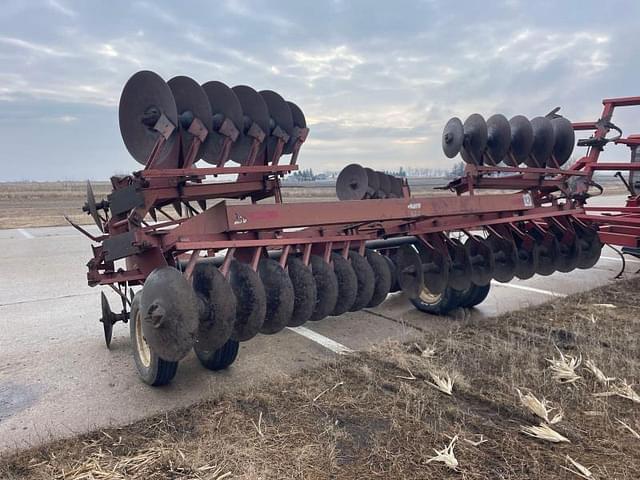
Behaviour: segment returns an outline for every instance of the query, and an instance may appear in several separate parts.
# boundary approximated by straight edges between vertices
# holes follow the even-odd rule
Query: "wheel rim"
[[[144,338],[142,330],[142,326],[141,317],[139,312],[137,312],[135,320],[135,337],[137,349],[140,360],[143,365],[148,368],[151,363],[151,353],[150,348]]]
[[[436,294],[431,292],[425,287],[423,287],[420,292],[419,295],[419,299],[425,303],[429,304],[433,304],[438,302],[443,294],[441,293]]]

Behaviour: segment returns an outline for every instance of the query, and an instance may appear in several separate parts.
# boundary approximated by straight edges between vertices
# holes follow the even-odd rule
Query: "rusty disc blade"
[[[340,200],[361,200],[365,198],[368,188],[368,176],[366,171],[360,164],[350,164],[341,171],[336,182],[336,194]]]
[[[195,343],[199,320],[196,294],[181,272],[172,267],[161,267],[152,271],[145,281],[140,300],[140,311],[144,338],[152,350],[161,358],[167,361],[179,361],[187,355]]]
[[[571,122],[567,119],[563,117],[552,118],[551,121],[554,133],[554,141],[553,154],[559,166],[562,166],[570,157],[575,146],[575,134]]]
[[[512,280],[516,274],[518,259],[518,253],[514,241],[506,237],[500,237],[494,234],[490,234],[485,241],[493,253],[494,259],[494,267],[493,278],[500,282],[508,282]]]
[[[119,103],[119,123],[121,135],[127,149],[136,161],[145,165],[158,140],[162,135],[153,126],[162,113],[177,129],[178,123],[178,117],[176,104],[171,90],[165,81],[156,73],[149,71],[140,71],[133,75],[126,83],[121,95]],[[155,164],[155,168],[178,168],[178,152],[174,146],[178,133],[174,131],[164,143],[161,148]]]
[[[545,117],[536,117],[531,120],[531,124],[533,131],[533,135],[534,139],[530,155],[525,162],[530,167],[545,167],[554,147],[554,130],[550,120]]]
[[[511,142],[511,128],[509,122],[505,116],[500,114],[494,114],[487,121],[487,129],[488,133],[487,146],[484,157],[484,163],[494,166],[501,162],[509,150]]]
[[[257,91],[250,87],[245,85],[239,85],[232,88],[240,103],[243,113],[243,122],[240,129],[244,134],[234,144],[231,150],[231,158],[237,162],[241,163],[245,162],[248,157],[254,138],[246,134],[254,123],[260,128],[265,135],[269,135],[270,129],[270,120],[268,107],[263,98]],[[264,150],[265,146],[264,141],[260,148],[258,158]]]
[[[388,198],[392,192],[391,187],[391,183],[390,176],[383,172],[377,171],[378,177],[379,177],[380,189],[384,197],[382,198]]]
[[[287,101],[287,103],[290,109],[293,121],[294,128],[307,128],[306,119],[302,110],[293,102]],[[285,146],[283,152],[285,154],[292,154],[294,145],[296,139],[293,135]]]
[[[459,240],[451,238],[447,244],[447,247],[449,251],[449,256],[451,260],[449,273],[448,286],[455,290],[462,291],[468,289],[472,284],[471,280],[472,270],[471,260],[465,247]]]
[[[207,137],[203,145],[202,154],[204,160],[211,164],[217,164],[223,145],[224,137],[217,132],[220,126],[225,119],[229,119],[240,133],[236,143],[243,134],[243,117],[242,108],[237,97],[230,87],[223,83],[218,81],[210,81],[203,84],[202,87],[208,99],[211,108],[212,116],[212,130]]]
[[[398,248],[394,258],[394,262],[396,266],[397,277],[400,288],[409,298],[417,298],[422,290],[424,284],[423,282],[424,278],[423,274],[422,261],[416,249],[411,245],[404,245]]]
[[[480,164],[482,156],[486,148],[488,136],[487,125],[486,121],[480,114],[474,113],[466,119],[463,126],[464,132],[464,139],[461,150],[462,157],[465,162],[471,164]]]
[[[171,90],[175,101],[179,118],[180,132],[182,139],[182,146],[183,156],[187,153],[193,137],[187,130],[190,123],[194,117],[199,119],[203,124],[209,133],[212,129],[212,110],[207,96],[204,90],[196,81],[189,77],[185,76],[176,76],[169,80],[167,83]],[[203,146],[201,145],[198,153],[203,152]],[[199,159],[198,155],[195,160]]]
[[[495,266],[495,259],[490,245],[481,236],[474,236],[471,238],[467,238],[464,245],[471,262],[471,281],[474,285],[483,286],[488,285],[493,277]]]
[[[451,261],[447,252],[443,252],[437,249],[429,247],[421,243],[417,243],[416,246],[420,256],[422,264],[424,285],[431,294],[439,294],[444,292],[448,284],[449,278],[450,265]]]
[[[447,123],[444,128],[442,136],[442,148],[445,155],[449,158],[454,158],[459,153],[463,143],[464,137],[464,131],[462,121],[456,117],[452,117]]]
[[[284,154],[284,148],[289,142],[293,134],[293,130],[294,124],[291,109],[285,100],[276,92],[269,90],[263,90],[259,92],[267,106],[270,118],[270,130],[266,132],[269,136],[267,139],[267,150],[268,158],[271,158],[277,142],[277,138],[271,135],[276,127],[282,129],[289,137],[283,148],[282,154]]]
[[[528,158],[533,144],[533,129],[529,120],[520,114],[511,118],[509,121],[511,133],[511,139],[510,152],[513,156],[516,162],[520,164]]]

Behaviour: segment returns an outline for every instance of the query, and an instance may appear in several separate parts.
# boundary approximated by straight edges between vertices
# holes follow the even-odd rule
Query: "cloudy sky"
[[[312,132],[302,151],[299,164],[319,170],[336,170],[353,161],[379,168],[402,166],[446,168],[452,163],[440,153],[440,133],[448,117],[474,113],[537,116],[560,104],[566,117],[575,120],[596,120],[603,97],[640,95],[639,29],[640,5],[636,0],[600,2],[582,0],[552,1],[507,0],[493,2],[437,0],[409,1],[349,1],[345,0],[249,1],[4,0],[0,14],[0,180],[101,179],[139,167],[123,146],[117,125],[117,104],[122,87],[129,76],[141,69],[154,70],[166,79],[182,73],[199,81],[220,80],[230,85],[247,84],[259,90],[269,88],[298,103],[304,110]],[[640,132],[640,109],[615,116],[629,133]]]

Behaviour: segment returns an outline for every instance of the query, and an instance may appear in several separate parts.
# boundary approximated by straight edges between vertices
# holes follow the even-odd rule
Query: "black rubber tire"
[[[374,291],[371,299],[366,306],[369,307],[375,307],[381,304],[386,299],[391,287],[391,273],[388,262],[382,255],[371,249],[366,249],[366,259],[373,271],[374,275]]]
[[[268,258],[260,259],[258,271],[261,280],[264,286],[266,297],[266,311],[263,324],[260,329],[260,333],[265,334],[273,334],[277,333],[286,327],[292,316],[294,305],[294,292],[292,283],[287,273],[280,265],[278,261]]]
[[[310,262],[312,272],[316,286],[317,293],[315,306],[312,314],[309,320],[318,321],[323,319],[331,313],[335,307],[338,295],[338,284],[336,276],[331,265],[324,261],[322,257],[315,255],[311,255]]]
[[[266,313],[266,292],[258,274],[247,264],[233,259],[230,266],[229,277],[229,281],[236,298],[236,319],[234,325],[234,330],[231,338],[238,341],[246,341],[252,338],[259,333],[264,321]]]
[[[356,298],[349,311],[357,311],[365,307],[371,300],[373,296],[375,285],[374,273],[373,270],[365,258],[357,252],[352,249],[349,253],[349,258],[351,262],[351,265],[357,277],[357,289],[358,287]]]
[[[350,262],[340,254],[334,252],[331,256],[334,271],[338,285],[338,294],[335,306],[330,316],[338,316],[343,314],[349,310],[355,302],[358,288],[358,280]]]
[[[206,305],[206,315],[201,315],[194,348],[210,351],[218,349],[228,341],[233,332],[236,314],[236,300],[231,287],[222,273],[212,263],[198,262],[193,270],[192,283],[194,290]]]
[[[470,288],[462,292],[459,292],[460,295],[459,300],[459,306],[465,308],[470,308],[474,307],[478,305],[484,301],[488,295],[491,287],[491,284],[480,286],[473,284]]]
[[[201,350],[197,348],[194,348],[197,357],[202,365],[206,368],[213,371],[217,371],[225,369],[235,362],[238,354],[239,346],[239,342],[235,340],[229,339],[226,343],[216,350]]]
[[[398,282],[397,269],[395,262],[390,253],[389,255],[383,255],[387,262],[390,270],[391,276],[391,280],[390,293],[394,293],[400,291],[401,289]]]
[[[135,296],[132,305],[129,322],[130,336],[132,344],[133,356],[136,369],[141,379],[147,384],[153,386],[162,386],[170,383],[175,376],[178,368],[178,361],[173,362],[164,360],[157,356],[149,346],[149,361],[147,366],[142,359],[138,346],[136,331],[138,323],[140,320],[139,309],[141,290]],[[137,334],[142,335],[141,327]]]
[[[423,312],[436,315],[445,315],[456,308],[460,307],[460,297],[462,292],[451,288],[447,287],[441,295],[440,293],[435,301],[427,301],[419,297],[409,299],[415,308]]]
[[[293,286],[294,292],[294,305],[293,312],[289,321],[288,326],[293,327],[301,326],[310,319],[315,307],[317,296],[316,286],[313,275],[309,267],[305,266],[302,260],[298,257],[290,256],[287,261],[287,271]]]

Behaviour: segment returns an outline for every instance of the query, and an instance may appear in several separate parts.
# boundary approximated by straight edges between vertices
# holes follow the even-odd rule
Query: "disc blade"
[[[232,335],[236,316],[236,300],[231,287],[222,273],[212,263],[200,262],[194,267],[192,278],[193,289],[207,307],[207,314],[200,317],[196,338],[195,349],[201,352],[209,352],[214,351],[223,346]]]
[[[494,273],[494,268],[495,262],[492,250],[486,241],[481,236],[474,236],[466,239],[464,246],[471,261],[471,281],[474,285],[483,286],[488,285],[493,277]]]
[[[380,186],[380,190],[382,193],[382,198],[388,198],[391,193],[391,181],[389,177],[386,173],[378,171],[377,173],[378,175]]]
[[[434,248],[429,247],[417,242],[416,247],[419,253],[421,259],[423,271],[423,282],[428,291],[433,294],[439,294],[444,292],[448,284],[449,279],[450,265],[451,261],[447,253]]]
[[[367,174],[368,184],[368,190],[371,195],[374,195],[380,188],[380,183],[378,175],[375,171],[370,168],[364,168]]]
[[[211,164],[217,164],[223,144],[224,138],[217,130],[225,119],[229,119],[240,133],[239,139],[243,133],[243,117],[242,108],[237,97],[230,87],[223,83],[218,81],[210,81],[203,84],[202,88],[207,96],[213,118],[217,118],[215,124],[204,142],[202,150],[202,158],[207,162]]]
[[[324,261],[323,257],[316,255],[311,255],[310,260],[310,265],[314,280],[317,294],[313,312],[310,318],[311,321],[318,321],[323,319],[332,312],[336,305],[338,294],[338,286],[336,276],[330,264]]]
[[[513,241],[506,237],[501,237],[492,233],[487,237],[486,242],[493,254],[494,258],[494,267],[493,278],[500,282],[508,282],[512,280],[516,274],[518,259],[516,247]]]
[[[459,153],[463,143],[464,137],[464,131],[462,121],[456,117],[452,117],[447,123],[444,128],[442,136],[442,148],[445,155],[449,158],[454,158]]]
[[[265,102],[269,111],[270,121],[270,130],[269,134],[273,132],[276,127],[278,127],[286,132],[290,139],[293,134],[293,119],[290,107],[284,99],[276,92],[269,90],[262,90],[259,93]],[[270,134],[267,140],[267,155],[270,160],[277,143],[277,138]],[[284,147],[289,141],[288,139],[283,148],[282,154],[284,154]]]
[[[529,120],[520,114],[511,118],[509,121],[511,133],[511,138],[510,153],[518,164],[520,164],[526,160],[531,152],[533,144],[533,129]]]
[[[190,113],[202,122],[209,133],[212,129],[212,110],[207,96],[204,90],[196,81],[189,77],[185,76],[175,76],[167,82],[173,94],[179,116]],[[182,146],[183,156],[188,152],[193,137],[184,128],[180,128],[180,132],[182,139]],[[204,150],[201,144],[196,160],[199,159],[199,154]]]
[[[390,178],[391,195],[395,198],[400,198],[403,196],[402,189],[402,180],[399,178],[392,175]]]
[[[264,321],[260,331],[263,334],[274,334],[285,328],[291,319],[293,313],[294,303],[294,290],[290,279],[287,273],[280,265],[278,261],[270,258],[265,258],[260,260],[258,267],[258,273],[263,284],[266,296],[266,311]]]
[[[467,251],[463,244],[458,239],[448,239],[450,240],[447,244],[451,261],[450,266],[448,286],[455,290],[464,291],[472,285],[471,278],[472,271],[471,260]]]
[[[177,108],[171,90],[165,81],[156,73],[149,71],[140,71],[135,74],[127,81],[121,95],[119,103],[119,123],[121,135],[127,149],[136,161],[145,165],[161,134],[156,130],[142,122],[142,119],[156,118],[162,113],[176,128],[178,124]],[[178,164],[178,153],[174,147],[178,135],[175,131],[164,143],[160,150],[155,164],[155,168],[176,168]]]
[[[292,327],[300,326],[310,319],[315,307],[317,296],[316,286],[313,275],[309,267],[305,266],[303,262],[299,257],[293,256],[289,256],[287,263],[287,271],[294,289],[294,309],[290,320],[287,326]]]
[[[265,289],[259,275],[247,264],[234,259],[231,263],[228,278],[237,302],[233,334],[231,338],[238,341],[246,341],[252,338],[259,333],[263,325],[266,313],[266,308],[267,302]]]
[[[240,85],[231,87],[238,99],[242,108],[243,114],[243,121],[240,129],[244,134],[234,144],[231,150],[231,158],[240,163],[245,162],[249,154],[253,140],[254,139],[246,134],[253,123],[254,123],[263,131],[265,135],[269,135],[270,129],[269,111],[265,102],[262,97],[257,91],[250,87],[245,85]],[[260,146],[260,152],[264,151],[265,145]]]
[[[554,141],[553,154],[559,166],[561,166],[567,162],[571,155],[575,146],[575,133],[571,123],[569,120],[563,117],[552,118],[551,122],[554,134]]]
[[[554,131],[550,120],[545,117],[536,117],[531,120],[531,124],[533,131],[534,140],[530,155],[525,162],[529,167],[545,167],[549,158],[552,153],[554,145]]]
[[[552,230],[558,241],[558,262],[556,266],[556,270],[565,273],[569,272],[577,268],[579,263],[581,254],[580,249],[581,244],[578,239],[577,235],[566,234],[558,229],[554,228]]]
[[[349,250],[349,260],[357,279],[357,294],[352,306],[350,307],[349,311],[358,311],[365,307],[371,300],[374,292],[375,284],[375,279],[373,270],[367,261],[365,257],[361,255],[355,250]]]
[[[591,228],[577,229],[576,230],[580,244],[580,256],[577,267],[581,269],[587,269],[593,267],[600,259],[603,244],[599,237],[597,230]]]
[[[104,232],[104,228],[101,220],[98,214],[97,209],[94,193],[91,186],[90,181],[87,181],[86,196],[86,208],[88,212],[101,232]]]
[[[494,166],[501,162],[509,150],[511,142],[511,128],[509,122],[505,116],[500,114],[494,114],[487,121],[487,132],[488,130],[487,147],[484,157],[484,163]]]
[[[198,311],[196,295],[190,284],[178,270],[172,267],[161,267],[152,271],[145,281],[140,302],[140,309],[144,337],[150,348],[161,358],[167,361],[179,361],[187,355],[195,343],[197,330],[199,325]]]
[[[338,295],[335,307],[331,313],[332,316],[338,316],[348,311],[353,305],[356,298],[358,287],[358,281],[356,274],[349,261],[340,254],[333,252],[331,256],[334,271],[338,284]]]
[[[294,102],[286,101],[290,109],[293,121],[294,128],[307,128],[306,120],[303,112]],[[292,154],[293,150],[295,139],[296,138],[292,137],[283,150],[284,154]]]
[[[480,164],[482,156],[486,148],[487,144],[488,134],[486,121],[480,114],[474,113],[466,119],[463,126],[464,132],[464,139],[461,150],[462,157],[465,162],[471,164]]]
[[[534,276],[538,268],[539,256],[539,249],[538,245],[535,241],[525,242],[520,238],[514,235],[514,241],[516,248],[517,260],[515,272],[515,276],[520,279],[525,280]]]
[[[341,171],[336,182],[336,194],[340,200],[360,200],[364,199],[368,188],[368,176],[366,170],[358,164],[350,164]]]
[[[542,233],[538,231],[532,231],[531,234],[536,240],[538,248],[538,263],[536,273],[545,276],[551,275],[558,269],[559,259],[559,247],[557,238],[551,232]]]
[[[413,246],[409,245],[404,245],[397,249],[395,260],[398,282],[401,290],[410,298],[417,298],[423,287],[423,273],[422,262],[420,256]]]
[[[110,308],[107,297],[104,292],[101,292],[101,306],[102,316],[100,320],[103,325],[104,336],[105,338],[105,343],[108,349],[110,348],[110,344],[112,339],[113,325],[114,324],[113,319],[114,315]]]

